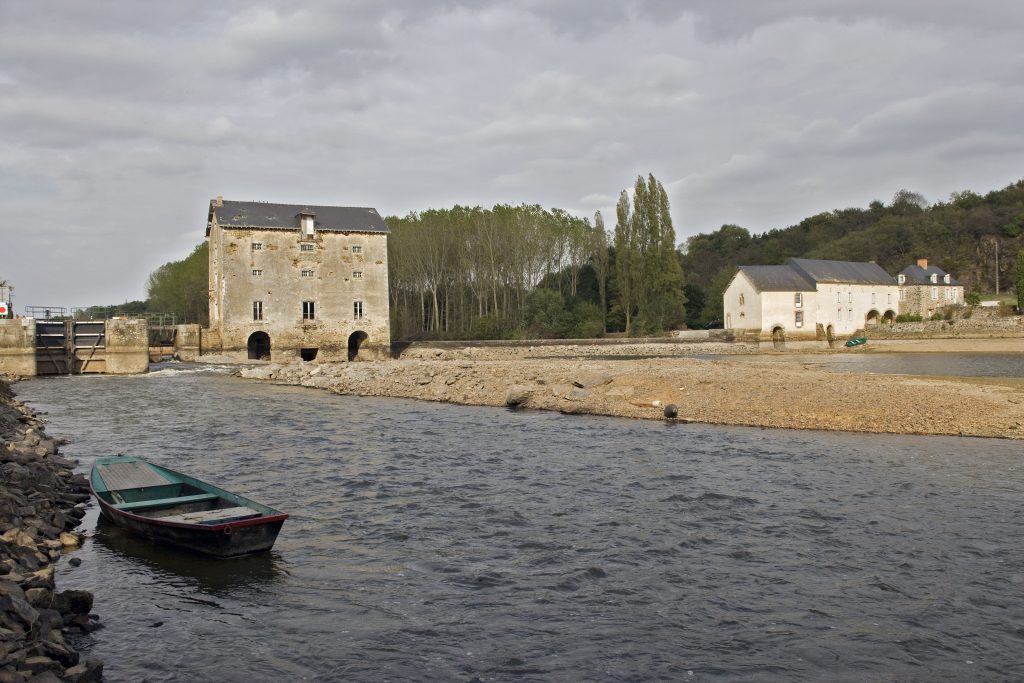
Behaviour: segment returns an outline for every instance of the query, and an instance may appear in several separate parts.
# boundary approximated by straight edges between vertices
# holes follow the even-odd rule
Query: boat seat
[[[124,511],[131,511],[175,506],[190,503],[194,503],[212,501],[219,499],[219,495],[211,493],[198,494],[183,496],[123,503],[118,503],[113,506],[117,509]]]
[[[184,513],[183,514],[160,517],[160,521],[167,521],[183,523],[212,525],[256,517],[262,515],[259,511],[246,507],[232,507],[226,508]]]

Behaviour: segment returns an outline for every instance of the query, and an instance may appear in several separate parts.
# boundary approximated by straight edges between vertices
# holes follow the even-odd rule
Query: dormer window
[[[933,273],[930,277],[930,282],[934,284],[935,283],[937,283],[938,279],[938,275]]]
[[[950,284],[951,280],[951,276],[949,274],[945,274],[944,277],[944,281],[946,284]]]
[[[315,235],[315,214],[307,209],[306,209],[297,214],[302,239],[313,239]]]
[[[901,273],[897,275],[898,283],[898,284],[903,285],[901,284],[905,284],[906,278],[905,274]]]

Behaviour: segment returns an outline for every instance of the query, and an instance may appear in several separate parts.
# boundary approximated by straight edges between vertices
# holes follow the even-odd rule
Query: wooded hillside
[[[793,226],[754,236],[741,226],[725,225],[713,233],[689,237],[681,257],[691,296],[702,296],[706,304],[700,312],[688,311],[688,322],[692,325],[721,317],[723,292],[739,265],[781,264],[792,257],[816,258],[867,262],[874,261],[893,275],[922,257],[958,278],[968,291],[997,292],[1005,292],[1015,287],[1017,254],[1024,246],[1024,180],[982,196],[969,191],[954,193],[948,201],[929,205],[920,194],[901,189],[888,205],[875,201],[866,208],[841,209],[812,216]]]

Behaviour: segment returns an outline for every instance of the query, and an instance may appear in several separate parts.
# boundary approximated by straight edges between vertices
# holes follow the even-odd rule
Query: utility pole
[[[994,238],[995,248],[995,292],[997,296],[1000,290],[999,281],[999,242],[997,238]]]

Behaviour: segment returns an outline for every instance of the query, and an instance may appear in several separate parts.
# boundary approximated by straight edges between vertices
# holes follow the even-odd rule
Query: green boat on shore
[[[859,337],[848,340],[845,345],[847,347],[854,347],[866,344],[869,338],[865,337]]]

